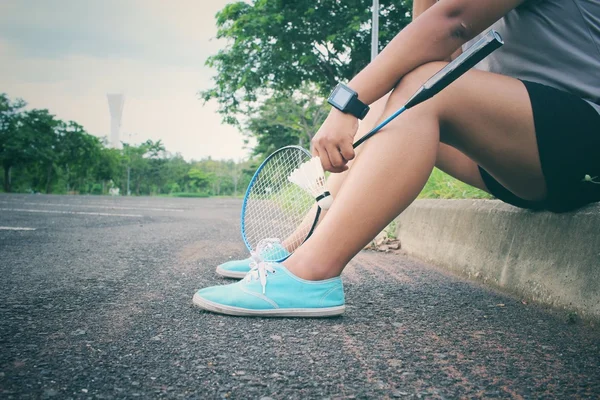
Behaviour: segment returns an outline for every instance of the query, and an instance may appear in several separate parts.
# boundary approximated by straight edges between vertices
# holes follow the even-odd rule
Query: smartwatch
[[[332,92],[328,99],[328,103],[344,113],[350,114],[361,120],[366,116],[369,110],[369,106],[365,104],[358,99],[358,94],[350,88],[342,83],[339,83]]]

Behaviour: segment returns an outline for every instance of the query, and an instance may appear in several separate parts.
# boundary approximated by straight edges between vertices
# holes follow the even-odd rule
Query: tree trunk
[[[8,193],[11,192],[11,170],[12,166],[8,165],[4,165],[4,191]]]
[[[50,194],[50,188],[52,173],[52,165],[49,165],[47,168],[47,175],[46,190],[46,194]]]
[[[70,191],[71,190],[70,185],[70,172],[69,165],[66,165],[66,191],[68,195]]]

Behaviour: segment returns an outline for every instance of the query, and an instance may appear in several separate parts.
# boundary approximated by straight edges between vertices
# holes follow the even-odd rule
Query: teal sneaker
[[[217,274],[228,278],[243,278],[251,269],[251,265],[253,261],[252,257],[248,257],[250,258],[239,260],[235,260],[229,261],[217,266],[216,271]]]
[[[251,270],[253,266],[258,265],[263,259],[270,260],[283,260],[289,256],[289,252],[284,248],[278,240],[274,239],[267,239],[259,244],[259,248],[257,252],[260,253],[260,257],[252,256],[246,259],[240,260],[233,260],[217,266],[216,273],[224,277],[241,279]]]
[[[340,277],[319,281],[308,281],[295,276],[281,264],[262,262],[253,269],[239,282],[227,285],[209,287],[198,291],[193,297],[193,303],[200,308],[213,312],[230,315],[241,316],[281,317],[328,317],[342,314],[345,310],[345,303],[343,285]]]

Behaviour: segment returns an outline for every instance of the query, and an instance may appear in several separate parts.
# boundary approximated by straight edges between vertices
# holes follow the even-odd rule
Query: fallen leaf
[[[389,249],[388,245],[380,245],[377,249],[378,251],[385,252],[389,251]]]

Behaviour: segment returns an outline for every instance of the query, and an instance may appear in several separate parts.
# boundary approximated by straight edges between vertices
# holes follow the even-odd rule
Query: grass
[[[308,211],[314,203],[313,197],[291,183],[283,186],[279,191],[273,194],[272,198],[280,208],[289,212],[294,213],[296,212],[300,204]],[[266,195],[264,199],[269,198]]]
[[[492,195],[464,183],[435,168],[421,193],[417,198],[424,199],[491,199]],[[385,234],[388,239],[397,239],[396,233],[397,229],[397,223],[394,219],[384,230]]]
[[[493,198],[490,194],[459,181],[436,168],[433,171],[428,181],[418,198],[425,199],[489,199]]]
[[[209,195],[205,193],[199,193],[179,192],[174,192],[176,193],[172,193],[168,196],[172,197],[189,198],[204,198],[209,197]]]

